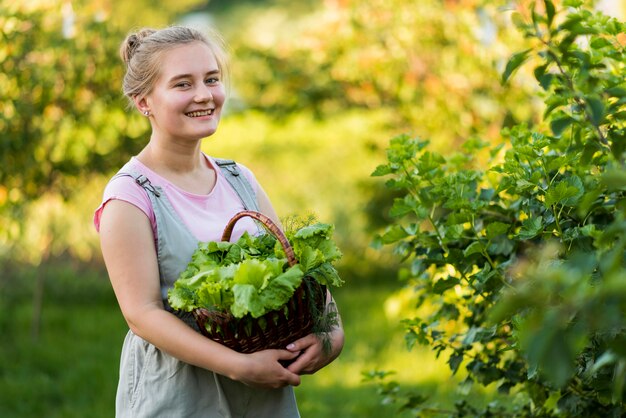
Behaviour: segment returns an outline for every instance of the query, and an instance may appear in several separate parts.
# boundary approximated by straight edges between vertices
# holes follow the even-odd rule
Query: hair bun
[[[128,65],[133,56],[141,44],[143,40],[151,35],[157,31],[154,29],[148,28],[144,28],[134,33],[129,34],[125,40],[121,45],[120,50],[120,56],[124,63]]]

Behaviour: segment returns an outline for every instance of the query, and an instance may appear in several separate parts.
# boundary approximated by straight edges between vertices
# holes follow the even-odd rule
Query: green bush
[[[624,23],[587,9],[582,1],[564,1],[561,11],[549,0],[532,5],[527,18],[515,13],[512,20],[528,40],[529,48],[512,56],[503,72],[504,83],[525,62],[534,60],[534,75],[542,90],[546,105],[542,120],[535,126],[519,125],[502,131],[503,143],[495,147],[476,139],[467,141],[462,152],[448,157],[429,151],[428,142],[404,134],[393,139],[387,151],[388,162],[378,167],[372,175],[390,177],[386,185],[404,194],[395,200],[390,214],[396,219],[377,240],[378,245],[392,244],[407,263],[401,274],[417,292],[420,316],[405,319],[407,345],[428,344],[438,354],[446,353],[452,374],[464,367],[468,373],[464,384],[497,385],[498,391],[516,400],[505,405],[494,403],[484,411],[462,403],[449,416],[495,416],[546,417],[553,416],[586,417],[621,416],[626,410],[623,399],[626,376],[626,336],[625,209],[626,171],[624,167],[626,107]],[[428,411],[426,398],[414,395],[404,399],[403,407],[420,416]],[[481,169],[475,161],[488,154],[489,169]]]

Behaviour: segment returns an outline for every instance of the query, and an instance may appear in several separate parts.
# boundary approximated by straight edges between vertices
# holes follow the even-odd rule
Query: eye
[[[219,83],[219,78],[215,77],[210,77],[205,80],[206,85],[207,84],[215,84]]]
[[[181,81],[183,82],[176,83],[174,86],[174,87],[179,88],[185,88],[190,87],[191,84],[190,83],[186,81]]]

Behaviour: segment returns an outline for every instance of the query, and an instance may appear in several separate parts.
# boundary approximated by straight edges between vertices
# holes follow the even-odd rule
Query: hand
[[[242,354],[243,360],[240,370],[233,378],[247,385],[262,388],[281,388],[289,385],[297,387],[300,383],[300,376],[282,366],[281,361],[290,361],[297,357],[300,353],[298,351],[276,350],[264,350],[250,354]]]
[[[322,339],[314,334],[310,334],[288,345],[287,349],[293,353],[301,353],[287,368],[290,371],[299,375],[306,374],[313,374],[334,360],[339,354],[343,346],[343,332],[340,330],[335,330],[326,335],[330,338],[331,346],[330,352],[324,352]]]

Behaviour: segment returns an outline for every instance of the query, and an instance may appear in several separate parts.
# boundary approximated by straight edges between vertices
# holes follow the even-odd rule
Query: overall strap
[[[220,168],[226,179],[240,198],[246,210],[251,210],[258,211],[259,209],[255,193],[252,186],[243,173],[242,174],[233,160],[219,159],[213,159]]]
[[[116,178],[125,176],[132,177],[138,185],[145,189],[146,191],[150,192],[157,197],[160,197],[160,191],[154,186],[153,186],[148,178],[142,174],[139,174],[133,171],[127,172],[121,171],[112,177],[110,181]]]

